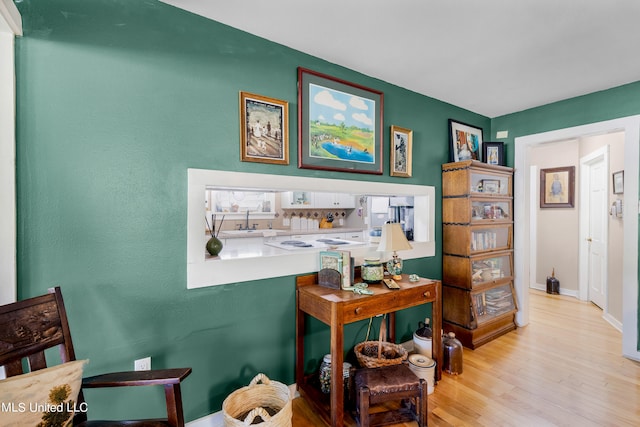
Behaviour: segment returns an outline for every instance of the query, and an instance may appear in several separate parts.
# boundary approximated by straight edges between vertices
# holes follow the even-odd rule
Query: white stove
[[[278,248],[291,251],[301,250],[318,249],[328,250],[329,249],[344,249],[356,246],[361,246],[366,244],[365,242],[353,241],[343,239],[331,238],[314,238],[310,239],[291,239],[268,241],[264,240],[264,244],[267,245]]]

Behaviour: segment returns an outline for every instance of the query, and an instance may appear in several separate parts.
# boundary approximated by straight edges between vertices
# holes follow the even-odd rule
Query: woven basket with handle
[[[292,427],[292,406],[289,388],[284,384],[269,379],[266,375],[260,373],[253,378],[249,385],[235,391],[224,400],[222,407],[225,427],[244,427],[250,425],[256,425],[262,427]]]
[[[386,323],[384,317],[380,326],[379,341],[365,341],[356,345],[353,349],[357,359],[361,366],[369,368],[373,368],[394,365],[402,363],[408,356],[407,350],[402,346],[392,343],[386,341]]]

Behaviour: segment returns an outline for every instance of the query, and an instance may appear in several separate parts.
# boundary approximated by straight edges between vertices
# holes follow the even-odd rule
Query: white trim
[[[205,212],[204,197],[206,187],[220,186],[270,191],[337,191],[358,195],[414,196],[414,239],[411,250],[403,251],[401,256],[404,260],[435,256],[435,188],[431,186],[317,178],[196,169],[188,169],[187,252],[187,289],[264,279],[305,273],[318,270],[318,254],[313,251],[281,251],[287,253],[274,253],[268,256],[228,259],[206,259],[205,254],[206,239],[203,230]],[[379,255],[375,244],[350,248],[356,264],[361,265],[364,256]]]
[[[516,278],[515,283],[516,293],[522,295],[528,306],[527,289],[529,285],[527,259],[523,239],[517,236],[529,236],[528,205],[528,196],[525,191],[528,183],[529,157],[529,147],[546,142],[557,141],[591,135],[603,134],[621,130],[625,132],[624,153],[625,187],[624,200],[624,236],[623,277],[623,356],[640,361],[640,351],[638,351],[638,237],[638,182],[640,146],[640,115],[628,117],[525,136],[515,138],[514,212],[516,213],[514,231],[516,237],[514,249],[515,271]],[[516,316],[519,325],[529,324],[528,310],[522,306]]]
[[[0,21],[0,32],[10,32],[12,35],[21,36],[23,35],[22,28],[22,20],[18,10],[12,0],[0,0],[0,17],[2,18]]]
[[[17,295],[16,285],[17,281],[16,252],[16,224],[15,141],[15,78],[14,55],[14,35],[6,32],[0,32],[0,305],[16,301]]]

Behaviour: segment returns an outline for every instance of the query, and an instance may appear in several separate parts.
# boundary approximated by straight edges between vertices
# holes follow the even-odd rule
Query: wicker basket
[[[357,359],[361,366],[371,368],[393,365],[399,364],[406,360],[408,356],[406,349],[399,345],[388,342],[380,341],[366,341],[356,345],[354,349]],[[378,358],[378,353],[381,346],[380,354],[382,356]]]
[[[261,373],[253,378],[249,385],[235,391],[224,400],[222,407],[225,427],[244,427],[250,425],[257,425],[261,427],[292,427],[292,406],[289,388],[284,384],[271,380],[265,375]]]
[[[373,368],[399,364],[408,358],[408,351],[402,346],[392,343],[386,341],[386,322],[383,318],[380,326],[379,341],[365,341],[354,346],[354,352],[358,361],[362,367]],[[368,331],[367,336],[368,339]]]

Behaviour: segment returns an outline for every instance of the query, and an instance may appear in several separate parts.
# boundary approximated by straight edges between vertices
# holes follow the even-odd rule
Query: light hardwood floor
[[[443,373],[443,377],[429,397],[428,426],[561,426],[600,427],[640,426],[640,363],[621,357],[622,340],[620,333],[601,318],[603,312],[592,304],[569,297],[548,294],[538,291],[530,291],[530,325],[507,334],[475,350],[464,349],[463,374],[456,376]],[[324,425],[302,398],[295,398],[293,408],[293,427]],[[396,426],[416,426],[415,422]],[[356,425],[349,417],[349,425]]]

